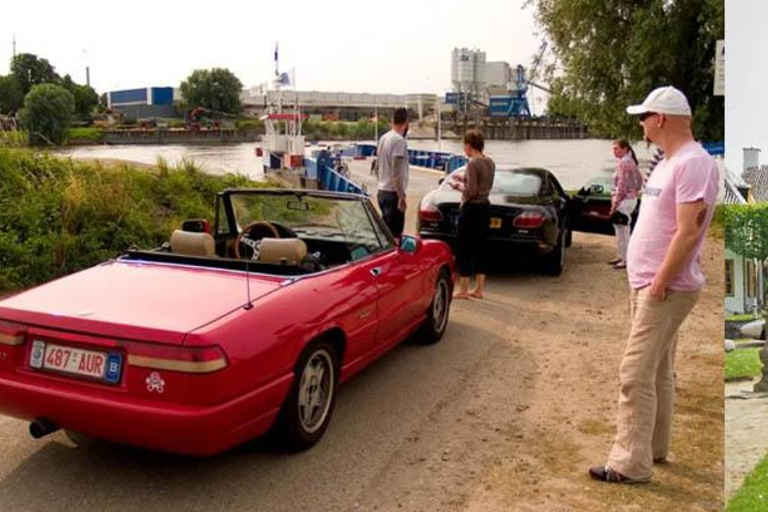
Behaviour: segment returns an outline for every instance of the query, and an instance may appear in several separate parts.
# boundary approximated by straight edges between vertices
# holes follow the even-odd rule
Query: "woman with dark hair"
[[[614,185],[612,196],[612,201],[610,213],[616,234],[617,248],[617,257],[609,262],[616,269],[626,268],[626,257],[630,234],[631,217],[637,205],[637,199],[643,184],[643,178],[639,170],[637,158],[633,149],[627,140],[622,139],[615,142],[612,147],[614,156],[619,160],[613,179]]]
[[[462,193],[461,204],[458,223],[457,250],[457,263],[460,277],[458,290],[453,297],[461,300],[471,297],[483,299],[486,277],[486,242],[490,221],[490,210],[489,195],[493,184],[495,172],[495,163],[483,154],[484,140],[482,133],[477,130],[468,130],[464,136],[464,152],[469,159],[464,176],[456,175],[449,181],[449,185]],[[469,292],[469,278],[475,275],[475,288]]]

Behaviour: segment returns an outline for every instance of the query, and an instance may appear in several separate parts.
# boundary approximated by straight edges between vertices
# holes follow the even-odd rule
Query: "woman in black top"
[[[471,297],[483,299],[486,278],[487,240],[490,221],[490,209],[489,196],[493,183],[495,171],[495,163],[483,154],[484,140],[482,133],[477,130],[468,130],[464,136],[464,152],[470,159],[464,176],[457,175],[448,182],[451,187],[462,192],[462,197],[458,224],[457,243],[457,262],[460,277],[458,290],[453,297],[461,300]],[[469,292],[469,278],[475,274],[475,288]]]

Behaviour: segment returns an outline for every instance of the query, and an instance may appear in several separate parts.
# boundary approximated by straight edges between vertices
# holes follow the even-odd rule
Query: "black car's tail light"
[[[438,222],[442,220],[443,216],[439,209],[436,206],[429,202],[422,202],[420,206],[419,213],[419,220],[427,222]]]
[[[535,229],[541,227],[544,223],[546,219],[542,213],[528,211],[520,214],[514,219],[513,224],[514,227],[522,229]]]

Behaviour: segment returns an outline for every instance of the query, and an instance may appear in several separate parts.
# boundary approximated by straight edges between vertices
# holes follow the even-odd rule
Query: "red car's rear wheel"
[[[338,379],[338,357],[332,345],[325,340],[321,340],[310,345],[302,354],[296,366],[294,381],[282,409],[278,431],[289,449],[298,450],[308,449],[321,438],[330,422],[335,404]]]
[[[452,295],[452,289],[449,272],[445,269],[441,269],[436,282],[435,291],[427,313],[427,318],[422,328],[422,332],[419,340],[423,343],[428,344],[435,343],[441,339],[445,331],[447,326]]]

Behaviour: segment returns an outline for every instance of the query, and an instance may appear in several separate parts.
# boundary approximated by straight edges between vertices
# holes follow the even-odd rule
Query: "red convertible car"
[[[217,196],[216,217],[210,234],[207,221],[186,222],[162,247],[152,250],[130,250],[119,258],[57,280],[0,301],[0,413],[31,421],[30,434],[39,438],[60,428],[93,437],[165,451],[202,456],[220,452],[273,429],[291,449],[307,449],[321,438],[332,416],[338,385],[413,334],[424,343],[437,342],[446,330],[453,284],[453,258],[447,244],[405,236],[395,241],[365,196],[313,191],[259,189],[224,191]]]

